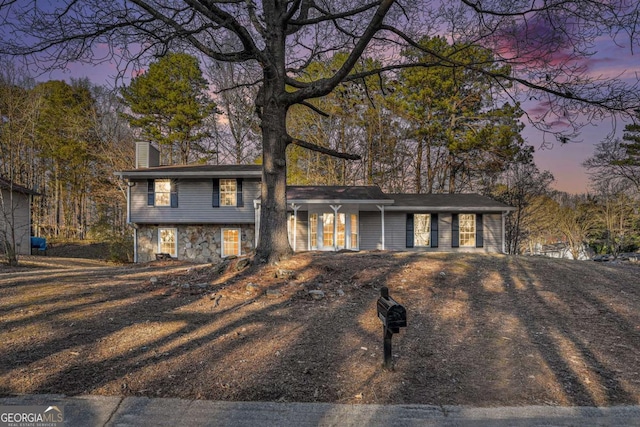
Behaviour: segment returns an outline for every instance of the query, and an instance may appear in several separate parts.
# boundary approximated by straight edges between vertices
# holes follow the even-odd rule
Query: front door
[[[358,250],[358,216],[354,213],[347,213],[339,212],[336,214],[332,212],[325,212],[310,214],[309,221],[309,247],[313,250],[322,250],[329,251],[345,249]]]

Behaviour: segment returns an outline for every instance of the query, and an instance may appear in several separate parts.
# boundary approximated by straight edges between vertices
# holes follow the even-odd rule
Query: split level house
[[[289,240],[294,251],[326,251],[353,250],[504,252],[505,216],[513,208],[484,196],[473,194],[387,194],[376,186],[287,186],[287,196]],[[134,229],[134,255],[136,263],[156,259],[159,254],[167,254],[174,258],[202,262],[216,262],[226,257],[248,254],[254,250],[259,240],[261,165],[204,165],[160,166],[158,149],[147,143],[138,143],[136,150],[136,168],[115,173],[128,182],[128,220]]]

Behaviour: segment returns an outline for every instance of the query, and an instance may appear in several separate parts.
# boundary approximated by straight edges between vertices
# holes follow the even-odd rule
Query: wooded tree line
[[[113,170],[132,164],[132,147],[130,134],[117,114],[117,102],[109,91],[93,85],[87,80],[35,82],[28,74],[7,61],[3,61],[0,83],[0,152],[1,156],[0,169],[2,176],[36,191],[32,222],[34,235],[72,239],[84,239],[101,228],[110,232],[124,233],[126,214],[122,190],[113,177]]]
[[[508,66],[497,65],[490,50],[477,46],[449,44],[443,37],[422,38],[420,43],[431,52],[452,57],[461,64],[483,64],[478,72],[466,70],[463,65],[452,67],[409,68],[384,77],[370,76],[341,85],[333,93],[318,100],[309,101],[311,108],[296,105],[289,114],[289,130],[301,139],[337,152],[353,153],[361,158],[357,161],[333,158],[295,146],[289,147],[288,182],[297,184],[318,183],[349,185],[377,185],[389,192],[444,193],[471,192],[486,192],[511,163],[532,163],[532,147],[526,145],[519,132],[523,129],[520,106],[497,95],[498,85],[509,86],[508,82],[486,77],[485,72],[509,74]],[[336,54],[324,62],[308,67],[309,81],[330,75],[347,58],[347,54]],[[416,48],[401,53],[415,62],[432,62],[434,58]],[[373,59],[364,58],[352,73],[364,73],[379,66]]]
[[[495,97],[495,81],[455,66],[401,70],[391,78],[370,76],[344,84],[331,94],[291,110],[288,119],[291,132],[327,150],[359,154],[359,161],[336,158],[292,144],[288,151],[288,180],[289,184],[350,185],[378,185],[388,192],[444,193],[476,192],[488,195],[518,208],[507,220],[507,246],[509,253],[533,252],[536,244],[565,240],[576,257],[582,244],[589,244],[598,251],[617,253],[638,247],[638,188],[640,173],[637,151],[637,127],[630,125],[624,141],[606,141],[599,145],[596,156],[585,164],[604,185],[594,185],[595,193],[588,196],[572,196],[551,191],[552,175],[539,171],[533,162],[533,148],[525,143],[520,134],[522,127],[520,106]],[[116,93],[83,80],[35,82],[26,73],[7,64],[2,75],[0,113],[3,118],[0,141],[2,175],[39,192],[32,214],[35,235],[76,239],[127,235],[125,189],[112,172],[134,167],[134,140],[153,140],[162,151],[164,164],[259,162],[259,127],[250,105],[257,90],[249,83],[256,77],[248,70],[238,70],[221,63],[204,69],[212,84],[203,77],[197,58],[184,54],[167,54]],[[476,46],[451,46],[442,38],[422,39],[435,52],[460,52],[460,61],[483,62],[494,68],[490,51]],[[309,66],[310,80],[318,79],[340,65],[347,56],[338,54]],[[374,59],[364,59],[354,73],[376,67]],[[234,87],[211,94],[210,89],[226,87],[232,78]],[[411,50],[404,55],[425,55]]]

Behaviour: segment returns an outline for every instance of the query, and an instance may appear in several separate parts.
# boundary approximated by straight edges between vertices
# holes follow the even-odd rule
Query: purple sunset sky
[[[608,118],[599,122],[586,125],[575,139],[565,144],[558,143],[552,135],[544,135],[525,120],[525,129],[522,133],[528,144],[536,148],[535,160],[539,170],[548,170],[554,175],[555,181],[552,186],[556,189],[572,193],[584,193],[589,191],[590,184],[587,172],[582,166],[583,162],[593,154],[594,146],[612,134],[620,138],[626,122]],[[618,78],[626,80],[631,83],[640,77],[640,58],[637,53],[633,53],[628,40],[619,39],[615,42],[607,38],[601,40],[593,46],[594,55],[582,62],[589,74],[602,78]],[[66,70],[53,72],[39,79],[68,79],[72,77],[86,77],[96,84],[112,87],[117,70],[114,64],[106,62],[100,65],[68,64]],[[529,115],[534,118],[544,107],[531,101],[522,105]],[[563,125],[559,120],[556,129],[561,130]],[[560,50],[557,55],[563,55]]]
[[[609,136],[622,137],[624,127],[628,122],[613,118],[607,118],[599,122],[587,124],[573,141],[563,144],[556,142],[553,137],[546,136],[546,146],[541,148],[544,137],[541,132],[535,130],[528,123],[523,133],[529,144],[536,148],[535,161],[540,169],[552,172],[556,180],[553,185],[556,189],[572,193],[581,193],[588,192],[590,186],[589,177],[586,170],[582,167],[582,163],[593,154],[594,146],[604,140]],[[623,40],[618,40],[618,45],[609,39],[598,41],[594,48],[595,54],[583,62],[589,74],[603,78],[617,78],[625,80],[631,84],[640,77],[640,58],[637,52],[634,54],[628,43],[625,45]],[[527,113],[535,116],[538,105],[526,106]],[[563,128],[560,122],[559,128]]]

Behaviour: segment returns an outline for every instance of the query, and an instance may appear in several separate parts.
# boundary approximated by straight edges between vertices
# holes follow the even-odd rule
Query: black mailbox
[[[377,310],[378,316],[382,322],[384,327],[393,333],[398,333],[400,327],[406,327],[407,325],[406,309],[389,296],[388,288],[384,287],[381,290],[381,296],[377,302]]]
[[[384,361],[383,368],[393,370],[392,353],[392,337],[394,333],[399,333],[400,327],[407,327],[406,309],[389,296],[389,291],[387,287],[382,287],[380,291],[381,295],[377,302],[377,314],[383,324],[383,341]]]

